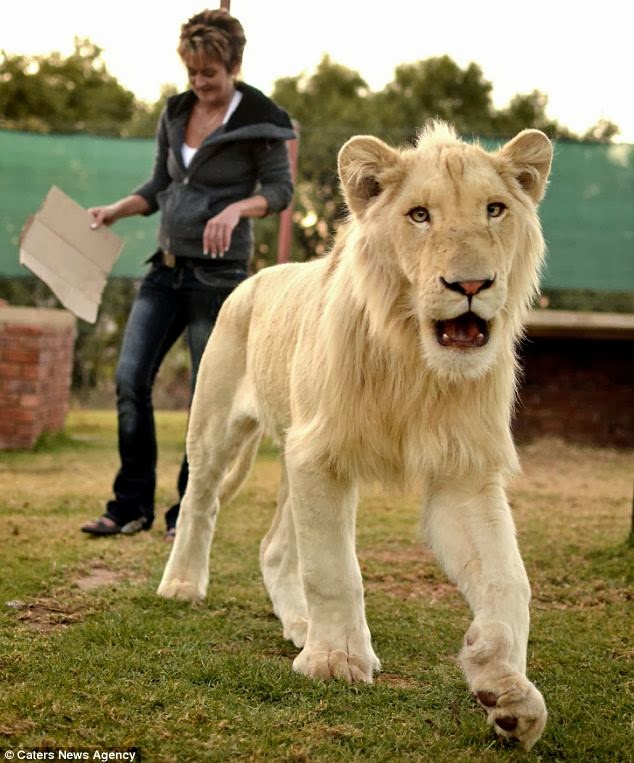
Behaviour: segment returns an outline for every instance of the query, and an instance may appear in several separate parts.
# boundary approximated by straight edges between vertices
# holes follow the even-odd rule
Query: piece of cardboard
[[[78,317],[91,323],[95,323],[103,291],[108,276],[123,247],[124,241],[105,226],[93,230],[90,226],[92,219],[88,212],[54,185],[49,191],[40,209],[25,223],[20,240],[20,262],[47,284],[65,307]]]

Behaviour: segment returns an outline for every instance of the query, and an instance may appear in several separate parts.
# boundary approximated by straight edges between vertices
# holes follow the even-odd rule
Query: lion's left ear
[[[350,210],[356,214],[360,214],[365,208],[370,200],[380,194],[387,174],[399,164],[399,153],[377,138],[370,136],[356,136],[347,141],[340,150],[338,157],[338,171],[345,198]]]
[[[507,166],[509,165],[516,179],[525,192],[538,204],[544,195],[551,166],[553,154],[552,144],[544,133],[535,129],[526,129],[521,132],[498,151],[497,155]]]

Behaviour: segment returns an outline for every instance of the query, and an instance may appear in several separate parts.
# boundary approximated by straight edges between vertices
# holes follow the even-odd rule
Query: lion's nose
[[[446,281],[442,276],[440,280],[445,287],[469,297],[475,296],[478,293],[491,287],[495,280],[495,275],[492,278],[479,280],[459,280],[451,282]]]

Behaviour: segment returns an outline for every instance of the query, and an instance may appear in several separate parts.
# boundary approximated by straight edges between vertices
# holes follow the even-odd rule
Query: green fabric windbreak
[[[546,270],[542,282],[544,288],[561,289],[589,289],[601,291],[634,291],[634,145],[622,144],[608,145],[561,143],[555,146],[555,154],[549,187],[540,209],[543,230],[548,249]]]
[[[601,291],[634,291],[634,145],[608,145],[560,143],[555,146],[555,156],[549,188],[541,207],[541,217],[548,248],[547,265],[542,282],[546,289],[589,289]],[[28,274],[18,262],[18,243],[20,231],[27,217],[36,211],[51,185],[56,185],[79,203],[87,207],[111,202],[127,194],[150,175],[154,151],[154,140],[100,138],[83,135],[62,136],[0,131],[0,276],[9,277]],[[147,218],[137,217],[119,221],[112,229],[126,240],[124,250],[113,271],[114,276],[138,277],[144,272],[144,262],[155,249],[158,214]]]

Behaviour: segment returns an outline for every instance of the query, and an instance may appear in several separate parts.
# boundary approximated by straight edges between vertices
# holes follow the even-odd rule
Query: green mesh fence
[[[634,290],[634,145],[611,146],[561,143],[557,146],[549,190],[541,212],[549,253],[543,286],[552,289],[587,289],[619,292]],[[50,186],[54,184],[84,206],[108,203],[126,194],[148,176],[152,165],[154,145],[152,140],[98,138],[91,136],[47,136],[0,131],[0,276],[9,277],[27,274],[18,262],[18,239],[23,223],[38,207]],[[114,268],[113,275],[136,277],[144,271],[143,264],[155,246],[158,215],[147,218],[133,218],[120,221],[114,230],[126,240],[124,251]]]

